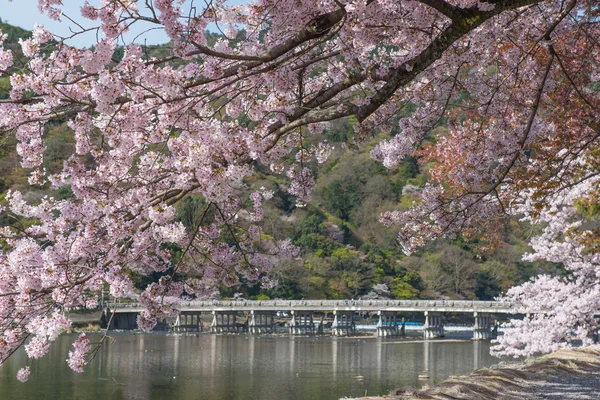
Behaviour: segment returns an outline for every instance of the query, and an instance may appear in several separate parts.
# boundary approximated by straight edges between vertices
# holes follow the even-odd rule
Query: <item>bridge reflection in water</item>
[[[329,333],[335,336],[349,336],[355,334],[357,329],[357,317],[367,314],[379,316],[376,328],[378,336],[404,336],[406,328],[405,318],[399,318],[399,313],[424,313],[423,336],[426,340],[445,336],[444,327],[448,313],[473,315],[473,340],[483,340],[491,338],[497,334],[497,321],[503,317],[516,314],[517,307],[513,303],[489,301],[404,300],[299,300],[274,300],[270,301],[194,301],[181,303],[178,315],[169,328],[176,332],[200,332],[205,329],[202,319],[202,314],[210,314],[213,318],[208,328],[214,333],[239,332],[262,333],[271,333],[276,331],[277,319],[285,319],[288,332],[292,335],[303,335],[321,333]],[[111,323],[110,329],[135,329],[137,316],[143,309],[137,302],[109,304],[104,308],[105,320]]]
[[[154,399],[285,400],[336,400],[345,396],[354,397],[389,393],[395,387],[414,387],[441,381],[449,376],[469,374],[475,367],[487,367],[499,361],[489,355],[490,342],[486,341],[469,341],[397,340],[386,338],[258,335],[224,335],[218,334],[180,335],[110,333],[113,340],[106,342],[82,374],[73,373],[64,361],[77,335],[60,335],[47,356],[35,362],[35,385],[22,384],[13,377],[28,360],[25,351],[18,352],[0,368],[1,385],[0,400],[63,399],[104,399],[127,400]],[[91,342],[99,341],[102,335],[89,333]],[[429,378],[418,378],[424,370],[428,371]]]

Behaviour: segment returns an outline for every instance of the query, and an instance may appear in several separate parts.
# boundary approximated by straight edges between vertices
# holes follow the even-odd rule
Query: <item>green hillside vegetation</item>
[[[287,198],[267,205],[263,226],[267,234],[279,239],[288,237],[303,250],[301,259],[287,262],[278,274],[280,285],[271,291],[257,292],[251,288],[245,289],[250,296],[265,295],[271,297],[316,298],[356,298],[366,295],[375,284],[385,283],[390,290],[391,297],[398,299],[429,298],[478,299],[492,299],[510,287],[540,273],[561,274],[561,265],[544,262],[530,263],[521,260],[523,253],[529,251],[527,240],[537,228],[515,220],[508,221],[502,232],[502,245],[492,253],[479,254],[476,243],[466,243],[460,239],[435,241],[411,256],[403,255],[396,241],[397,230],[385,228],[378,220],[382,211],[408,208],[415,199],[415,195],[427,180],[427,170],[421,170],[415,158],[408,158],[396,170],[388,171],[369,157],[370,150],[381,137],[376,137],[370,144],[354,153],[337,150],[326,164],[311,166],[318,178],[313,200],[305,209],[289,208]],[[251,188],[282,186],[276,178],[264,173],[259,179],[249,184]],[[335,135],[342,134],[335,125]],[[280,191],[278,196],[286,196]]]
[[[4,43],[4,47],[13,50],[13,60],[15,65],[19,67],[23,66],[25,61],[21,51],[20,45],[18,43],[19,39],[26,39],[30,38],[32,34],[31,32],[16,26],[11,25],[5,22],[0,17],[0,30],[2,33],[8,35]],[[0,77],[0,99],[7,98],[10,87],[10,79],[6,76]],[[10,71],[13,72],[14,68]]]
[[[26,30],[22,28],[12,25],[7,22],[4,22],[0,17],[0,29],[2,33],[7,35],[6,43],[9,44],[16,45],[19,39],[25,39],[30,38],[32,34],[31,31]]]
[[[238,287],[222,289],[222,296],[230,297],[238,291],[248,298],[333,299],[358,298],[368,295],[376,284],[387,284],[390,297],[395,299],[434,298],[469,299],[491,299],[515,284],[519,284],[540,273],[561,274],[562,266],[546,262],[526,262],[521,260],[523,254],[528,251],[527,240],[538,228],[516,220],[508,221],[501,232],[502,245],[492,253],[479,254],[476,243],[467,243],[461,240],[437,240],[410,256],[403,255],[396,241],[397,230],[385,228],[378,220],[382,211],[409,208],[419,191],[427,181],[427,168],[420,167],[417,158],[408,158],[395,170],[387,170],[368,156],[374,145],[386,136],[379,135],[360,149],[349,152],[342,149],[341,142],[353,133],[349,122],[332,122],[322,136],[307,138],[306,147],[318,140],[327,139],[336,147],[330,158],[324,165],[314,162],[309,165],[318,181],[312,201],[305,209],[296,207],[294,198],[287,193],[288,180],[282,175],[273,175],[265,166],[257,165],[257,173],[247,180],[247,195],[263,186],[275,192],[274,198],[265,203],[265,217],[262,223],[265,239],[290,239],[301,248],[301,257],[285,261],[271,274],[280,282],[274,289],[266,290],[244,283]],[[47,187],[30,187],[27,182],[26,171],[18,167],[19,158],[15,151],[15,138],[10,135],[2,140],[0,148],[0,203],[10,188],[22,191],[26,200],[36,202],[46,195],[62,198],[73,196],[68,186],[54,192]],[[44,166],[48,173],[59,172],[64,160],[73,153],[74,145],[70,129],[59,120],[45,131],[46,155]],[[178,217],[187,227],[192,227],[198,213],[203,212],[203,198],[188,196],[178,206]],[[16,49],[18,39],[26,37],[31,33],[0,21],[0,29],[9,35],[7,44]],[[164,58],[169,52],[168,45],[147,47],[148,57]],[[140,289],[155,277],[136,277]],[[432,140],[446,130],[439,127],[430,134]],[[6,78],[1,78],[0,87],[7,89]],[[116,59],[123,53],[120,48],[115,54]],[[0,220],[4,224],[7,216],[2,214]],[[405,112],[411,112],[411,107],[406,106]],[[25,220],[14,224],[27,224]]]

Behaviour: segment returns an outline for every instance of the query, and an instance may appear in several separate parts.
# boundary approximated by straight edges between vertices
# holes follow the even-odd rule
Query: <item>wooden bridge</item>
[[[514,303],[491,301],[445,300],[303,300],[229,301],[217,300],[213,301],[200,301],[180,302],[180,311],[210,312],[215,311],[271,311],[290,312],[295,310],[302,311],[328,312],[337,311],[374,312],[378,311],[395,312],[453,312],[462,313],[485,312],[497,314],[514,314],[516,307]],[[115,313],[132,312],[141,312],[144,308],[137,303],[118,303]]]
[[[212,313],[212,321],[210,328],[212,332],[232,332],[247,331],[251,333],[264,333],[275,332],[275,316],[290,316],[287,326],[290,334],[305,334],[324,333],[325,328],[324,315],[332,312],[334,319],[330,328],[333,335],[340,336],[351,335],[356,332],[355,315],[363,313],[378,313],[377,333],[381,336],[392,336],[403,335],[405,331],[405,320],[397,318],[399,312],[423,312],[425,317],[423,328],[424,338],[429,339],[444,336],[444,313],[457,313],[470,314],[474,316],[473,339],[489,339],[492,335],[492,317],[499,314],[517,314],[517,305],[512,303],[491,301],[439,300],[303,300],[231,301],[215,300],[213,301],[184,301],[179,303],[179,313],[172,327],[173,331],[203,331],[201,317],[202,313]],[[137,316],[144,308],[136,302],[120,302],[105,305],[105,317],[110,317],[112,329],[135,329]],[[320,321],[314,320],[320,316]]]

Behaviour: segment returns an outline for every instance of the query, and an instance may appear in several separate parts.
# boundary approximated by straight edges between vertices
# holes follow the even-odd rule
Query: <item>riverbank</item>
[[[353,400],[397,400],[430,399],[495,400],[502,399],[508,400],[523,399],[533,400],[542,399],[558,399],[562,400],[575,399],[598,399],[600,391],[600,345],[590,347],[558,351],[549,355],[538,358],[532,362],[519,365],[507,365],[496,368],[486,368],[477,370],[468,376],[452,377],[436,386],[414,391],[405,389],[397,389],[394,393],[387,396],[358,398]]]

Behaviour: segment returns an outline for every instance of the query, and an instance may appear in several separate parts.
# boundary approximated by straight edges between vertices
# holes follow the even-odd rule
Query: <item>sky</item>
[[[54,21],[39,12],[37,4],[39,0],[14,0],[11,2],[7,0],[0,0],[0,17],[4,22],[21,27],[32,31],[34,24],[43,25],[49,31],[64,37],[72,35],[70,29],[76,30],[76,26],[70,21],[64,18],[61,22]],[[135,41],[139,43],[154,44],[162,44],[168,41],[166,34],[161,30],[152,30],[148,32],[143,32],[155,25],[136,23],[136,29],[132,29],[125,37],[125,40],[130,41],[136,38]],[[79,9],[84,4],[84,0],[63,0],[63,12],[70,17],[85,27],[91,26],[92,22],[81,17]],[[88,47],[96,43],[96,35],[93,31],[67,41],[68,44],[78,47]],[[198,4],[202,4],[203,0],[186,0],[185,6],[189,7],[194,1]],[[248,0],[232,0],[229,4],[243,4],[248,3]],[[88,0],[91,5],[99,5],[101,0]]]

